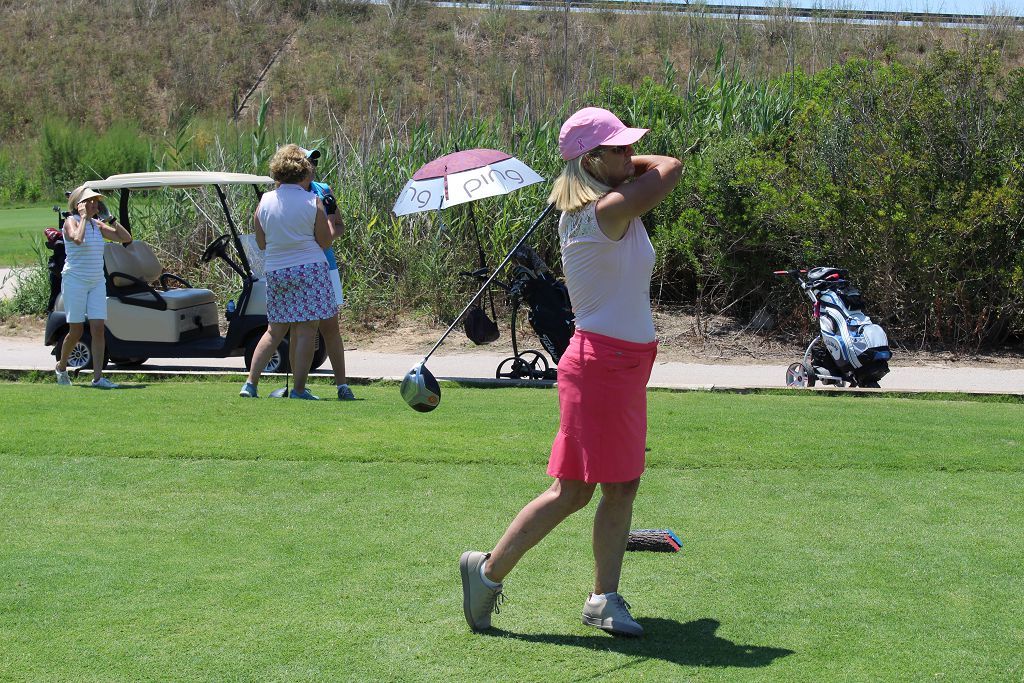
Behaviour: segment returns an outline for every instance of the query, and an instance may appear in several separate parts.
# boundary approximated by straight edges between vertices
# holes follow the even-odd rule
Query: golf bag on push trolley
[[[524,243],[516,248],[511,257],[512,264],[508,283],[492,279],[494,284],[507,292],[511,305],[511,336],[513,356],[500,361],[495,377],[499,379],[534,379],[557,380],[557,363],[567,347],[574,332],[574,316],[565,284],[556,278],[536,251]],[[528,309],[528,321],[541,342],[544,352],[533,349],[520,350],[517,335],[517,322],[519,309],[524,303]],[[462,274],[482,280],[487,277],[486,267],[477,271]],[[467,326],[467,335],[474,340]]]
[[[814,319],[818,322],[820,334],[813,339],[806,350],[802,361],[791,364],[786,372],[786,385],[792,387],[811,387],[818,381],[837,386],[877,388],[880,379],[888,373],[891,354],[886,333],[863,312],[863,301],[859,290],[853,287],[847,280],[848,270],[828,267],[818,267],[808,270],[775,270],[775,275],[791,277],[812,303]]]

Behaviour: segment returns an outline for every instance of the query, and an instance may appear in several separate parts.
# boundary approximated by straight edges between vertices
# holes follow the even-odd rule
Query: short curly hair
[[[269,167],[272,178],[282,184],[296,184],[300,183],[313,172],[313,167],[300,147],[294,144],[287,144],[278,149],[270,161]]]

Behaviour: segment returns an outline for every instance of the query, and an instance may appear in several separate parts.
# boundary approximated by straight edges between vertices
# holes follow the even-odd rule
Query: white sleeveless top
[[[275,190],[263,194],[256,212],[266,237],[266,252],[265,271],[271,271],[317,262],[328,263],[322,248],[316,242],[314,232],[317,195],[294,184],[283,184]]]
[[[66,260],[62,273],[62,277],[75,279],[90,286],[104,281],[104,239],[100,229],[94,221],[89,220],[86,225],[82,244],[75,244],[65,232],[64,236]],[[80,221],[80,217],[72,215],[71,220]]]
[[[597,222],[596,201],[573,213],[563,212],[559,224],[562,263],[577,328],[631,342],[648,343],[656,339],[650,303],[650,285],[656,253],[641,220],[634,217],[621,240],[613,241],[602,232]]]

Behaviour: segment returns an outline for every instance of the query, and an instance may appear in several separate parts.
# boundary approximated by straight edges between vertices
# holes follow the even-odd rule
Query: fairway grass
[[[33,244],[43,249],[43,229],[56,226],[56,215],[52,210],[51,205],[40,205],[27,208],[18,208],[0,209],[0,267],[7,267],[29,265],[37,262]]]
[[[641,640],[619,640],[580,625],[580,612],[593,576],[588,536],[594,506],[570,518],[526,557],[505,583],[508,599],[489,634],[470,634],[462,616],[457,560],[464,549],[489,549],[519,508],[550,483],[543,468],[557,422],[557,395],[551,390],[445,388],[440,409],[424,416],[407,409],[394,386],[360,387],[356,403],[238,400],[236,383],[158,383],[113,393],[40,384],[0,384],[0,680],[401,680],[416,681],[719,680],[1021,680],[1024,675],[1024,409],[1022,405],[803,396],[650,393],[649,466],[636,505],[633,528],[672,527],[684,540],[680,554],[628,553],[621,588],[648,634]]]

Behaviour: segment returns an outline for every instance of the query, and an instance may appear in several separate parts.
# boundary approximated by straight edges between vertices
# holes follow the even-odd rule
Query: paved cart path
[[[883,389],[901,391],[1007,393],[1024,394],[1024,369],[942,363],[901,367],[897,364],[881,383]],[[664,388],[756,388],[784,386],[785,364],[709,364],[660,361],[655,364],[649,386]],[[422,359],[422,354],[386,353],[355,347],[345,352],[348,375],[356,379],[399,378]],[[443,345],[427,364],[437,378],[493,378],[497,365],[506,356],[485,351],[446,353]],[[0,368],[50,370],[54,363],[50,348],[31,338],[0,336]],[[161,371],[225,371],[244,372],[243,358],[220,359],[155,359],[143,365],[142,370]],[[329,362],[325,364],[315,375],[329,375]]]

